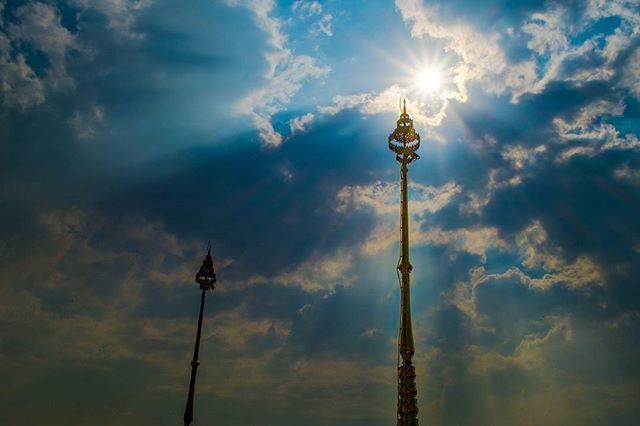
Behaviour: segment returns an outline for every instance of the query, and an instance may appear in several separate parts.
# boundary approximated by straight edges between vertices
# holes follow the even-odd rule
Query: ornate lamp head
[[[202,290],[213,290],[215,287],[216,279],[216,275],[213,266],[213,260],[211,254],[211,245],[209,242],[208,252],[198,272],[196,273],[195,280],[199,285]]]
[[[413,126],[413,121],[406,112],[406,98],[403,103],[403,110],[398,120],[396,129],[389,135],[388,140],[389,149],[395,153],[396,153],[396,160],[401,163],[409,163],[420,158],[416,151],[420,148],[420,137],[415,130]]]

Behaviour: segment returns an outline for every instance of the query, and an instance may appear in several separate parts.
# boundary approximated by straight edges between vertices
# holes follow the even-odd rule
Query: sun
[[[435,93],[441,88],[443,83],[443,79],[441,73],[435,68],[426,68],[418,71],[415,76],[415,85],[420,91],[424,93],[431,94]]]

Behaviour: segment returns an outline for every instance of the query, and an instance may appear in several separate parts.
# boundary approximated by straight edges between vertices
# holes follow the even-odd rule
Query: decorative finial
[[[406,111],[406,97],[403,101],[403,107],[402,112],[397,122],[397,126],[393,133],[389,135],[388,140],[389,149],[396,154],[396,160],[401,163],[407,164],[421,157],[416,152],[420,146],[420,135],[414,130],[413,121]]]
[[[209,240],[208,248],[208,252],[203,260],[202,265],[199,270],[195,277],[195,281],[199,284],[202,290],[213,290],[215,287],[216,279],[216,275],[214,269],[213,260],[211,254],[211,244]]]

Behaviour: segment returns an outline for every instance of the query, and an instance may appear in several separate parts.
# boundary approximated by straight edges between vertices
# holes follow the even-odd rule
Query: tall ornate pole
[[[396,154],[396,159],[401,165],[401,255],[398,267],[401,276],[400,280],[401,294],[401,312],[398,348],[399,352],[398,381],[397,426],[418,426],[417,415],[418,411],[417,402],[416,376],[413,364],[413,358],[415,350],[412,330],[410,296],[410,275],[412,268],[409,258],[408,194],[407,183],[408,164],[420,158],[416,152],[420,146],[420,137],[416,132],[413,126],[413,121],[406,112],[406,99],[403,104],[403,110],[397,122],[397,127],[388,137],[389,148]]]
[[[191,362],[191,376],[188,396],[184,414],[184,425],[189,426],[193,420],[193,412],[195,385],[197,370],[199,363],[198,359],[202,324],[203,316],[204,304],[207,290],[211,290],[215,289],[216,277],[213,266],[213,260],[211,254],[211,246],[209,243],[208,252],[198,272],[195,277],[195,281],[199,284],[201,291],[200,307],[195,345],[193,358]]]

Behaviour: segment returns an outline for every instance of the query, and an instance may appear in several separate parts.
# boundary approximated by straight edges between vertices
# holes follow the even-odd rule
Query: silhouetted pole
[[[209,243],[208,252],[198,272],[195,277],[195,281],[200,285],[201,293],[200,306],[197,330],[196,339],[193,358],[191,362],[191,376],[188,396],[184,414],[184,425],[189,426],[193,420],[193,412],[195,385],[197,370],[199,364],[198,360],[202,325],[204,305],[207,290],[213,290],[215,287],[216,277],[213,266],[213,260],[211,254],[211,246]]]
[[[420,158],[416,152],[420,146],[420,137],[416,132],[413,126],[413,121],[406,112],[406,99],[403,104],[403,109],[394,132],[388,136],[388,146],[396,155],[396,159],[401,165],[401,255],[398,267],[400,273],[401,301],[401,310],[398,348],[399,354],[398,379],[397,426],[418,426],[418,419],[417,394],[415,369],[412,361],[415,350],[412,329],[410,295],[410,275],[412,268],[409,258],[408,192],[407,183],[408,164]]]

